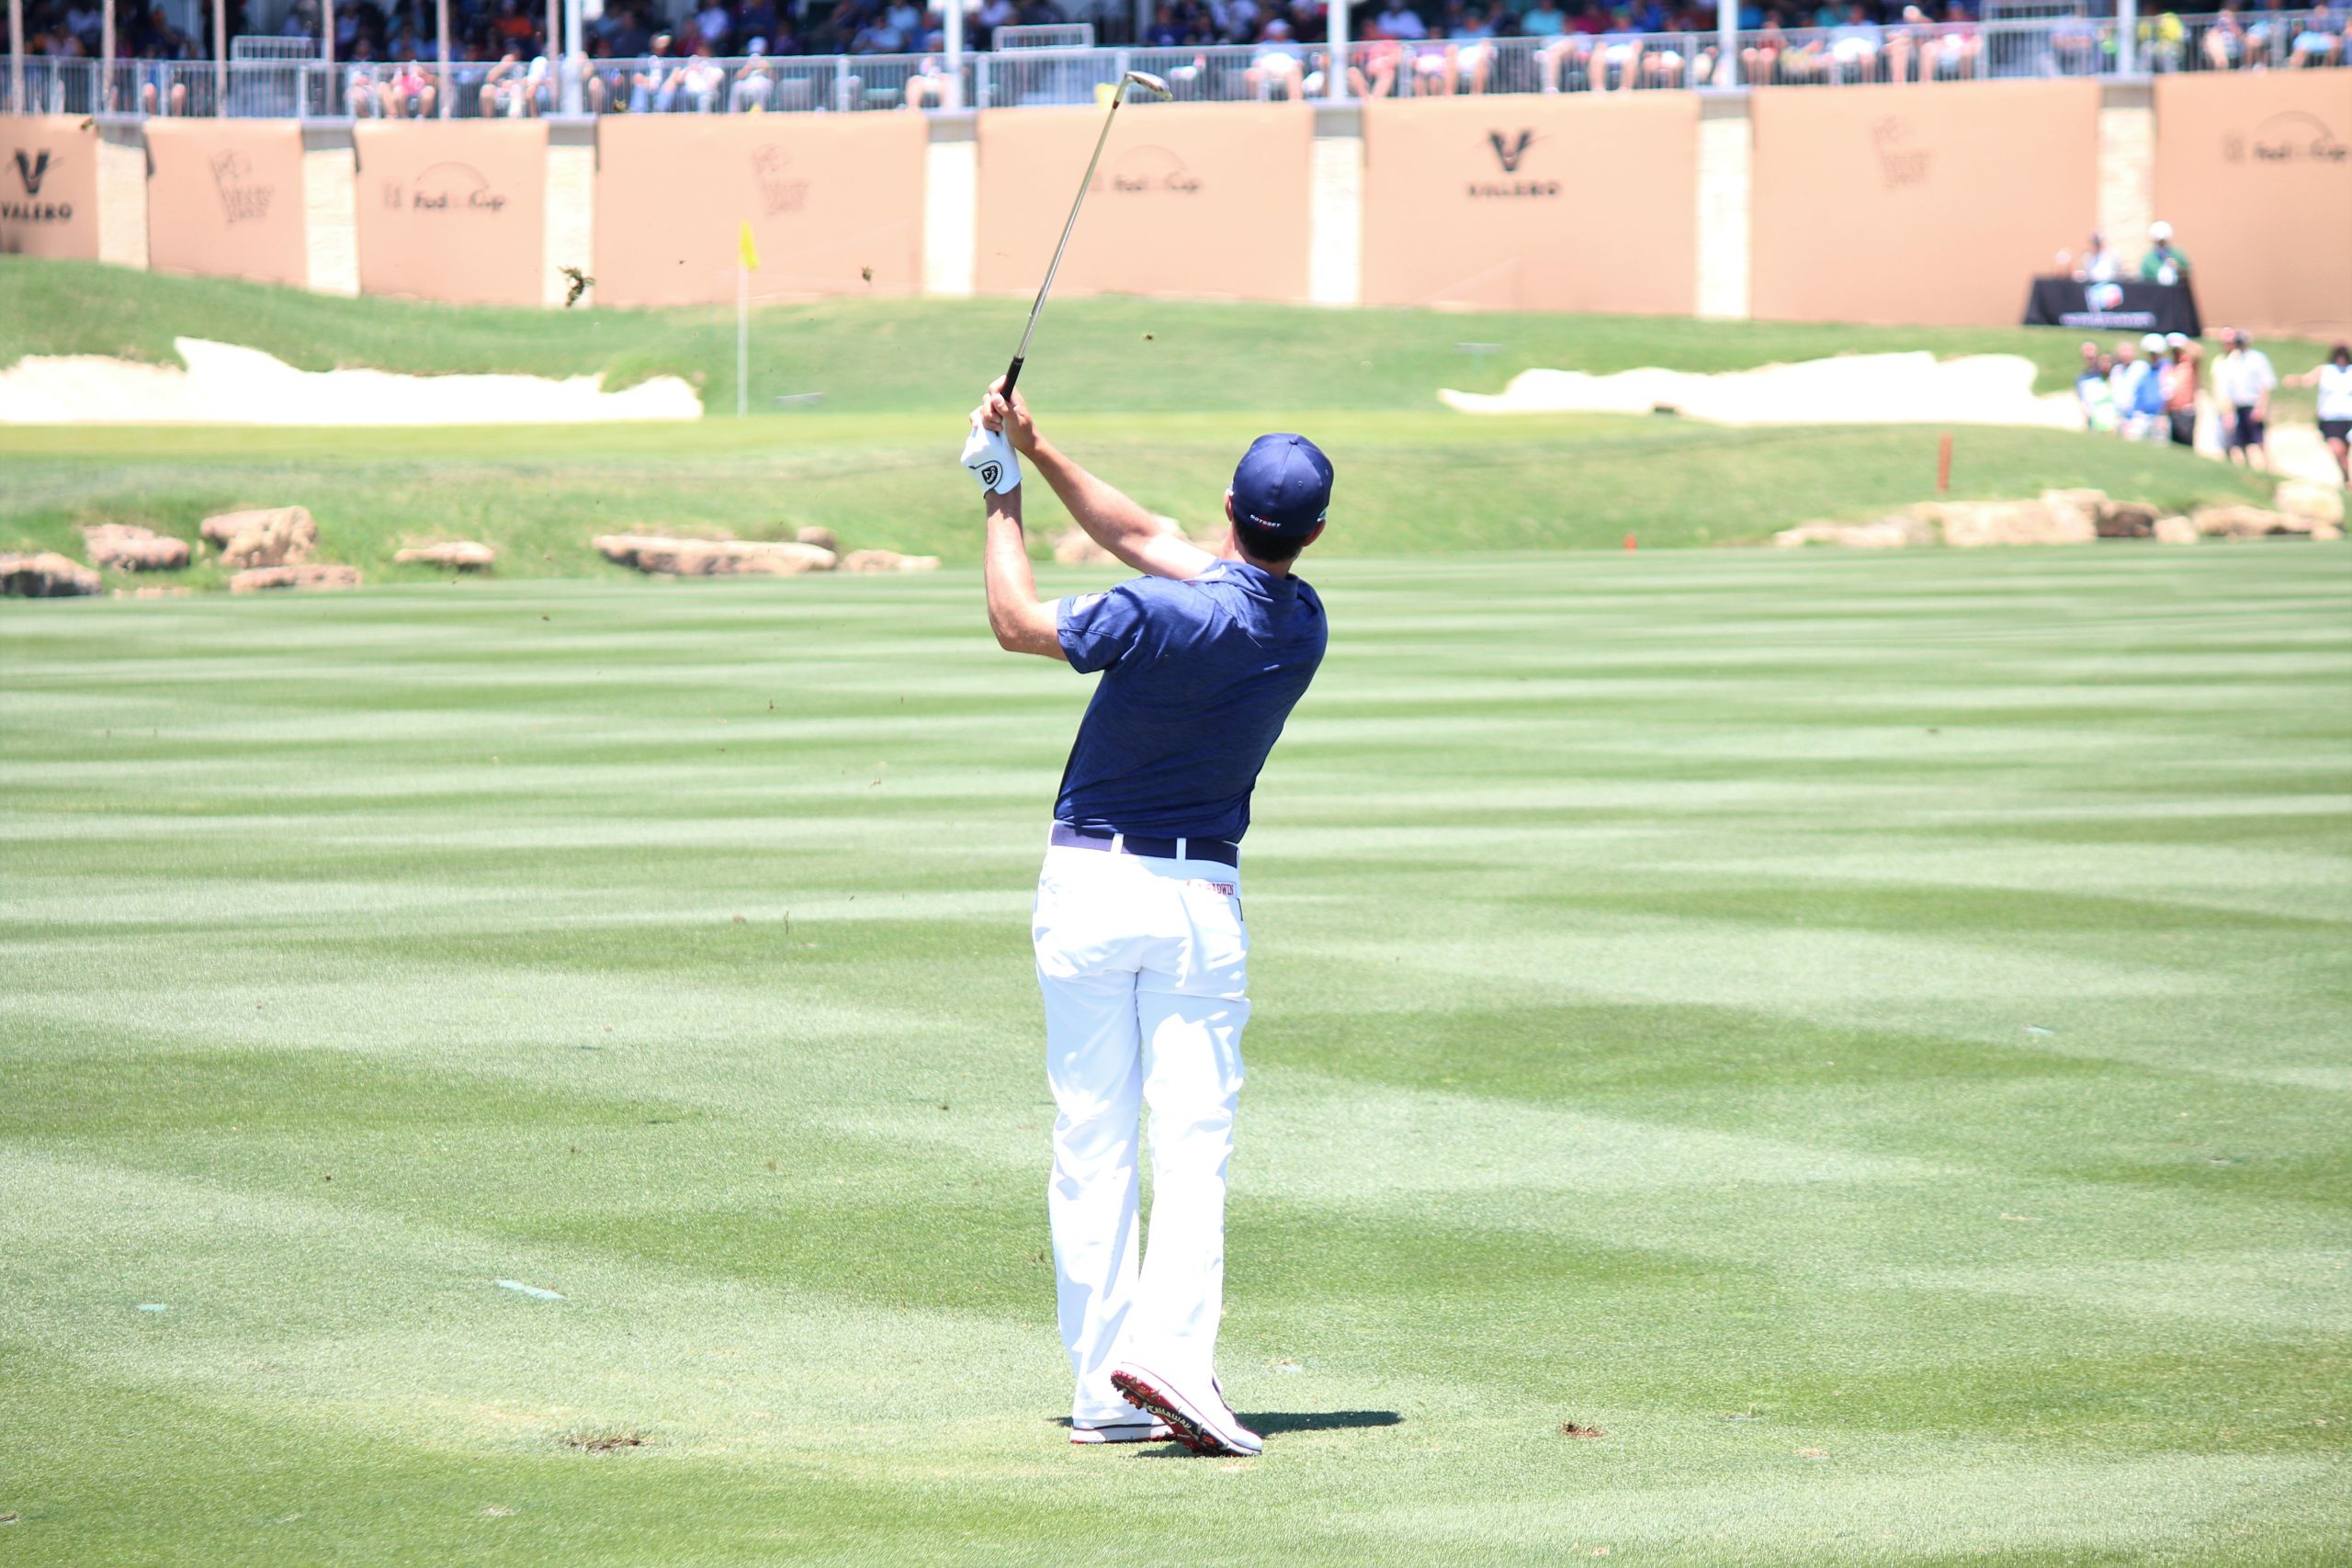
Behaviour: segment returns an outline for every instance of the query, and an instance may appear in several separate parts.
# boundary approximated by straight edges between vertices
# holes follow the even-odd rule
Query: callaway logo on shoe
[[[1080,1445],[1128,1444],[1170,1441],[1176,1437],[1169,1423],[1160,1420],[1137,1418],[1133,1420],[1071,1425],[1071,1443]]]
[[[1242,1424],[1228,1405],[1214,1375],[1207,1380],[1207,1388],[1186,1387],[1138,1363],[1127,1362],[1114,1371],[1111,1381],[1123,1398],[1165,1421],[1173,1430],[1174,1438],[1199,1454],[1251,1457],[1262,1453],[1263,1440]]]

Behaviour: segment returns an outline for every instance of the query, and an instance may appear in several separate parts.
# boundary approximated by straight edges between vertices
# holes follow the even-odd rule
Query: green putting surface
[[[0,606],[0,1561],[31,1563],[1439,1562],[2307,1564],[2352,1557],[2352,551],[2283,545],[1877,555],[1726,552],[1323,561],[1333,652],[1264,779],[1243,874],[1257,963],[1230,1224],[1224,1383],[1270,1441],[1249,1463],[1070,1447],[1043,1213],[1049,1109],[1024,921],[1055,778],[1089,682],[989,645],[975,575],[698,584],[469,583],[312,597]]]

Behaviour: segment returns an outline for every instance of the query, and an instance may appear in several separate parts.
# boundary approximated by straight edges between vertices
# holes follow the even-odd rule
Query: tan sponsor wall
[[[1490,309],[1690,313],[1698,304],[1699,100],[1691,93],[1660,93],[1600,96],[1464,96],[1419,101],[1374,99],[1364,106],[1363,299],[1385,305],[1458,304]]]
[[[2174,225],[2177,243],[2188,254],[2204,321],[2339,340],[2352,337],[2352,72],[2325,70],[2252,75],[2222,73],[2159,77],[2156,83],[2155,215]]]
[[[740,227],[749,221],[761,265],[750,281],[752,299],[779,300],[845,293],[913,294],[922,287],[924,181],[928,130],[922,114],[876,112],[847,115],[610,117],[599,121],[594,201],[596,300],[607,306],[648,306],[732,301],[738,288]]]
[[[295,121],[154,118],[143,128],[150,159],[147,195],[149,264],[153,270],[300,286],[309,283],[301,130]]]
[[[1305,105],[1134,105],[1119,111],[1089,191],[1085,210],[1056,281],[1056,294],[1117,294],[1302,302],[1309,297],[1313,114]],[[979,118],[976,289],[983,294],[1033,294],[1042,278],[1103,123],[1101,110],[1056,107],[982,112]]]
[[[96,260],[100,254],[98,134],[94,121],[85,117],[0,115],[0,254]]]
[[[2050,270],[2059,251],[2079,251],[2098,217],[2099,85],[2087,81],[1996,82],[1815,90],[1765,88],[1753,94],[1751,310],[1756,318],[1906,324],[2004,324],[2020,321],[2033,275]]]
[[[538,122],[407,121],[355,125],[356,250],[360,292],[459,303],[539,305],[547,295],[543,281],[547,176],[547,130]]]

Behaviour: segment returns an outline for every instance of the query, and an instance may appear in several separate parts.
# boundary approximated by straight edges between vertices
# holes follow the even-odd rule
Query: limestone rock
[[[2322,523],[2342,525],[2346,515],[2345,491],[2336,486],[2303,479],[2290,479],[2280,481],[2277,487],[2273,502],[2276,509],[2290,515]]]
[[[795,536],[797,542],[837,552],[840,548],[835,530],[820,526],[807,526],[797,530]]]
[[[613,562],[648,573],[676,576],[789,575],[834,570],[835,552],[799,541],[741,541],[728,539],[684,539],[645,535],[613,535],[595,537],[593,547]]]
[[[936,570],[940,565],[940,558],[934,556],[909,556],[882,549],[864,549],[851,552],[840,558],[837,570],[847,572],[909,572]]]
[[[128,571],[179,570],[187,564],[191,549],[186,541],[159,534],[141,525],[120,524],[86,525],[83,530],[88,553],[95,565]]]
[[[2248,505],[2221,505],[2200,508],[2192,514],[2192,520],[2202,536],[2244,538],[2294,535],[2313,536],[2322,527],[2331,526],[2303,517]]]
[[[2195,524],[2186,515],[2172,515],[2160,518],[2153,525],[2153,536],[2158,543],[2171,545],[2194,545],[2199,540],[2200,536]]]
[[[1772,543],[1782,547],[1796,547],[1815,542],[1850,547],[1879,548],[1931,546],[1937,542],[1933,528],[1923,520],[1897,514],[1860,525],[1818,522],[1801,525],[1776,534]]]
[[[264,566],[238,571],[230,579],[229,586],[232,594],[277,590],[326,590],[356,588],[362,583],[359,572],[352,567],[332,564]]]
[[[296,506],[218,514],[205,519],[200,527],[201,537],[221,548],[223,565],[232,570],[300,564],[307,560],[318,538],[316,524],[306,508]]]
[[[54,551],[24,553],[0,553],[0,595],[25,597],[55,597],[90,595],[99,592],[101,580],[97,571]]]
[[[2146,502],[2110,501],[2103,503],[2098,509],[2096,525],[2097,536],[2103,538],[2144,538],[2152,536],[2154,525],[2163,515],[2162,509]]]
[[[394,558],[397,563],[418,563],[466,570],[489,570],[494,563],[496,552],[492,547],[471,540],[452,540],[423,546],[404,547],[397,551]]]
[[[1053,558],[1061,565],[1097,565],[1116,564],[1116,558],[1104,549],[1081,529],[1073,527],[1059,536],[1054,543]]]
[[[2095,488],[2044,490],[2039,499],[2061,527],[2071,535],[2078,533],[2086,537],[2098,537],[2098,522],[2112,502],[2105,492]]]
[[[1939,525],[1945,544],[1960,547],[2086,543],[2097,538],[2095,514],[2071,500],[2056,509],[2045,501],[1933,502],[1912,508],[1912,515]],[[2095,492],[2049,492],[2064,496],[2100,493]]]

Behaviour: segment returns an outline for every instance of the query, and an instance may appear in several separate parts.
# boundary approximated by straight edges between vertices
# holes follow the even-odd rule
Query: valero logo
[[[1478,179],[1468,181],[1465,188],[1471,199],[1555,198],[1561,195],[1561,183],[1556,180],[1530,178]],[[1515,176],[1536,141],[1533,131],[1523,129],[1511,132],[1489,130],[1486,141],[1503,175]]]
[[[273,186],[253,183],[253,163],[245,154],[233,151],[221,153],[210,161],[210,170],[222,207],[226,222],[232,227],[241,222],[266,220],[275,194]]]
[[[51,169],[51,153],[46,149],[35,152],[20,148],[14,152],[13,165],[22,191],[22,198],[0,197],[0,220],[25,223],[61,223],[72,220],[74,209],[70,202],[43,202],[37,199]]]

